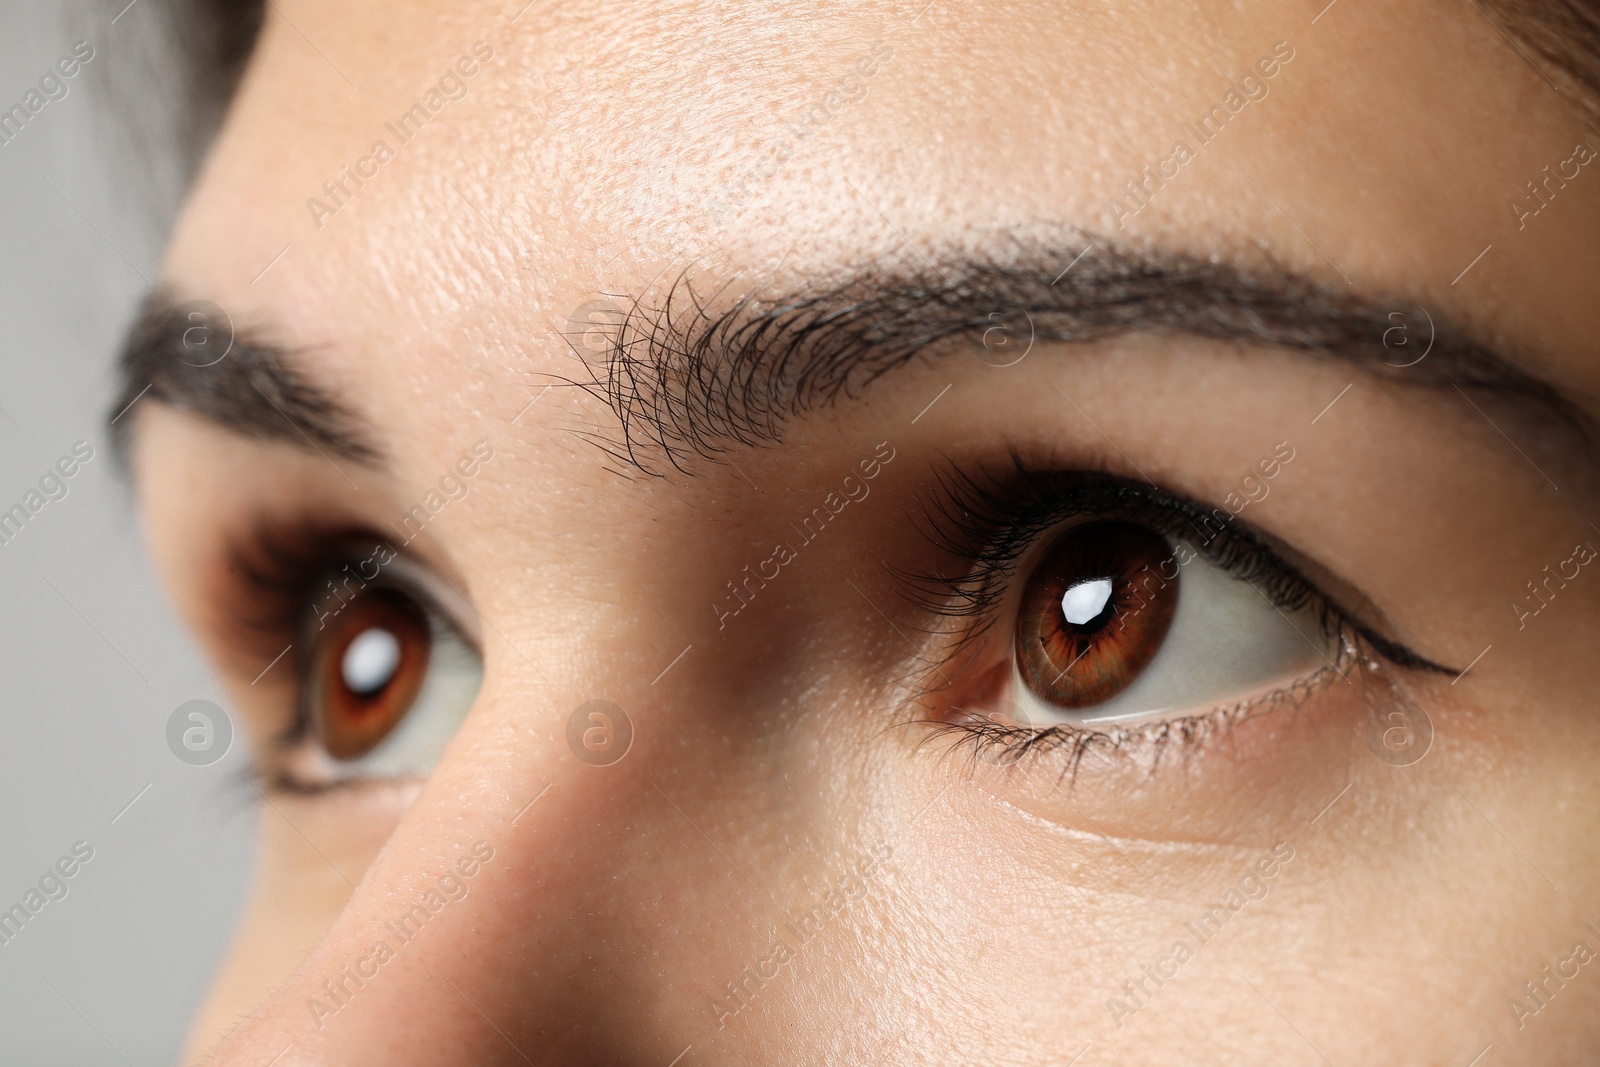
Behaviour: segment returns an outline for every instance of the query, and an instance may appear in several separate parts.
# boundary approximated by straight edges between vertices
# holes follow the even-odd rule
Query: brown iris
[[[1041,699],[1064,708],[1082,708],[1102,703],[1131,684],[1156,655],[1170,627],[1178,596],[1178,567],[1166,539],[1147,527],[1129,522],[1106,520],[1075,526],[1058,540],[1029,578],[1019,612],[1016,637],[1018,668],[1028,687]]]
[[[393,588],[377,588],[359,592],[334,613],[322,619],[322,627],[316,634],[308,687],[311,727],[317,740],[335,759],[348,760],[364,756],[388,736],[409,710],[425,680],[431,648],[431,632],[427,613],[413,598]]]

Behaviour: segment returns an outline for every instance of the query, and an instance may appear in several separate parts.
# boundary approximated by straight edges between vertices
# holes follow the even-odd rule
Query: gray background
[[[64,99],[47,104],[18,138],[0,147],[0,508],[10,508],[75,441],[88,440],[96,456],[70,483],[67,498],[47,504],[0,555],[0,911],[18,902],[49,865],[83,839],[95,855],[69,883],[69,895],[44,907],[11,943],[0,946],[0,1064],[165,1064],[177,1061],[186,1022],[223,950],[249,874],[254,822],[242,741],[211,767],[185,766],[165,746],[166,719],[179,704],[197,697],[227,703],[156,586],[103,422],[111,397],[111,361],[120,336],[154,276],[176,189],[170,147],[151,133],[172,117],[160,61],[160,10],[140,2],[111,24],[122,4],[0,1],[0,107],[10,107],[77,40],[88,39],[97,53]]]

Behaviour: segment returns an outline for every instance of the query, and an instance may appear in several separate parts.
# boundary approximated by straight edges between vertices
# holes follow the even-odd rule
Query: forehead
[[[1550,362],[1595,323],[1566,275],[1593,267],[1597,198],[1573,197],[1566,224],[1530,234],[1509,230],[1508,200],[1545,167],[1566,161],[1583,129],[1489,24],[1443,5],[1189,4],[957,4],[844,4],[803,12],[761,4],[493,10],[479,5],[271,4],[260,50],[174,242],[168,275],[240,316],[270,319],[290,343],[315,346],[323,374],[362,389],[389,418],[418,418],[416,396],[452,394],[459,404],[518,371],[561,371],[571,358],[561,336],[574,312],[601,294],[634,294],[693,270],[715,284],[780,269],[804,277],[885,256],[911,262],[930,244],[982,243],[998,232],[1066,226],[1198,251],[1273,258],[1334,283],[1397,292],[1522,336]],[[1498,303],[1466,298],[1451,278],[1507,233],[1499,256],[1473,267],[1504,295]]]

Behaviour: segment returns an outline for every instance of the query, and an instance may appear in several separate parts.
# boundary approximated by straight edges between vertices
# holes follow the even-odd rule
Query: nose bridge
[[[683,784],[704,777],[705,754],[665,729],[691,703],[688,687],[656,686],[648,699],[629,689],[618,699],[557,697],[529,691],[525,674],[488,678],[468,722],[327,935],[301,969],[244,1030],[257,1034],[240,1064],[257,1052],[292,1047],[304,1062],[407,1064],[445,1060],[480,1063],[667,1063],[684,1047],[661,1021],[694,1016],[691,990],[661,989],[661,953],[671,942],[699,936],[703,901],[737,901],[753,892],[717,844],[736,812],[704,815],[706,793]],[[626,1026],[616,1022],[617,1005],[632,1005]]]

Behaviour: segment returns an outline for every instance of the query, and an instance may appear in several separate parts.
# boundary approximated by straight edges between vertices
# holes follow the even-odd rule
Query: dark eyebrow
[[[140,399],[152,399],[189,411],[241,436],[289,443],[371,465],[382,460],[371,433],[354,412],[327,391],[307,380],[295,367],[306,355],[237,331],[229,316],[209,300],[180,302],[168,291],[157,291],[147,299],[124,344],[119,364],[119,391],[109,418],[114,444],[125,458],[133,420],[127,413]]]
[[[603,399],[620,421],[621,438],[591,432],[584,436],[632,468],[655,475],[659,456],[682,472],[694,456],[713,460],[730,449],[781,441],[786,421],[854,396],[882,376],[961,337],[980,336],[999,322],[1040,342],[1091,343],[1134,332],[1167,332],[1282,349],[1354,365],[1372,376],[1410,385],[1480,391],[1523,404],[1592,440],[1589,418],[1558,391],[1408,299],[1373,300],[1326,286],[1270,263],[1254,269],[1151,247],[1133,249],[1102,236],[1074,232],[1067,240],[1038,244],[1011,237],[1006,258],[978,258],[966,249],[924,257],[919,264],[875,263],[845,273],[842,280],[763,297],[760,286],[717,311],[721,290],[703,297],[686,272],[656,302],[623,296],[603,305],[600,323],[573,322],[568,340],[586,368],[583,379],[561,379]],[[296,371],[304,355],[234,330],[217,306],[157,291],[146,303],[125,344],[110,429],[124,455],[132,404],[147,396],[201,416],[237,434],[309,447],[369,465],[382,461],[373,433],[346,405]],[[1415,347],[1386,347],[1385,336],[1402,321],[1416,346],[1423,321],[1433,326],[1427,357],[1408,367]],[[599,335],[598,352],[583,343]]]
[[[765,297],[758,287],[729,304],[717,293],[703,295],[685,273],[657,301],[623,297],[602,305],[606,322],[573,322],[569,343],[585,367],[581,377],[561,379],[606,401],[621,423],[621,438],[586,435],[628,466],[654,474],[661,456],[681,472],[695,455],[712,460],[732,448],[780,441],[788,419],[860,394],[871,383],[922,354],[934,354],[954,338],[980,336],[1001,321],[1041,342],[1090,343],[1138,331],[1162,331],[1299,352],[1314,358],[1349,363],[1379,378],[1412,385],[1483,392],[1526,405],[1590,438],[1588,418],[1556,390],[1450,324],[1438,308],[1429,313],[1410,299],[1358,297],[1267,262],[1257,269],[1150,247],[1130,248],[1104,236],[1073,231],[1065,241],[1035,242],[1007,236],[1004,258],[974,257],[970,248],[995,241],[969,241],[947,253],[920,256],[916,263],[869,264],[832,283]],[[1385,344],[1390,332],[1401,322],[1410,333],[1408,347]],[[1426,344],[1432,333],[1426,359],[1404,368]]]

